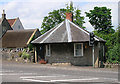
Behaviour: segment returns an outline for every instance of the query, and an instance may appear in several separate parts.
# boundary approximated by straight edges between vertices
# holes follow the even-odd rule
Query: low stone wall
[[[108,63],[110,64],[106,63],[104,65],[105,68],[118,68],[119,64],[114,64]]]
[[[33,56],[34,54],[30,52],[26,52],[31,56],[30,59],[23,59],[22,56],[19,55],[20,52],[22,53],[23,51],[18,51],[8,49],[1,51],[2,53],[2,60],[8,60],[20,62],[33,62]]]
[[[57,66],[71,66],[71,63],[52,63],[52,65]]]

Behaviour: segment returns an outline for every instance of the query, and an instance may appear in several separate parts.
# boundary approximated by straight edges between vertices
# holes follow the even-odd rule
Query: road
[[[57,83],[61,84],[65,83],[66,84],[77,83],[79,84],[81,82],[88,82],[88,83],[92,82],[91,84],[95,83],[96,84],[95,82],[101,82],[103,84],[103,82],[109,84],[113,84],[117,83],[118,84],[118,73],[116,69],[115,70],[100,68],[85,67],[73,66],[58,66],[48,65],[50,64],[45,65],[29,63],[24,63],[8,62],[6,61],[2,63],[2,70],[0,74],[2,77],[2,82],[42,82],[42,84],[45,83],[52,83],[56,84]]]

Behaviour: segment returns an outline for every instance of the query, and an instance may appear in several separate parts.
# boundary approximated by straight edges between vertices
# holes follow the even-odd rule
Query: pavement
[[[42,84],[44,83],[49,84],[47,83],[54,84],[119,84],[118,77],[118,69],[116,68],[94,68],[90,66],[83,67],[79,66],[54,66],[49,64],[27,63],[22,63],[10,61],[3,61],[2,64],[2,71],[0,71],[0,75],[2,76],[2,82],[8,82],[13,84],[13,82],[20,83],[33,83],[37,84],[36,83]]]

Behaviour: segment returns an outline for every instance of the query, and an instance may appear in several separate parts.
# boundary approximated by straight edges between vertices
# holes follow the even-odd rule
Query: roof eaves
[[[81,28],[72,22],[68,20],[69,22],[77,28],[89,35],[89,32],[86,31]]]
[[[49,32],[53,30],[55,28],[53,28],[51,29],[43,34],[43,35],[40,36],[31,42],[32,43],[33,43],[39,39],[44,36]]]
[[[102,41],[107,42],[105,40],[95,35],[95,38],[101,39]],[[99,39],[99,41],[100,41],[100,40]]]

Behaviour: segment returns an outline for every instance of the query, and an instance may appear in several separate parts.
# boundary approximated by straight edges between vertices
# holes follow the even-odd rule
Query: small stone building
[[[90,46],[89,45],[89,32],[81,28],[72,22],[71,15],[67,14],[66,20],[61,23],[57,25],[53,28],[51,29],[47,32],[31,42],[36,46],[36,52],[38,60],[43,59],[49,63],[71,63],[73,65],[91,66],[93,65],[92,47]],[[104,45],[105,41],[102,39],[96,36],[93,38],[95,39],[94,48],[94,63],[97,68],[99,65],[99,61],[102,61],[104,57]]]

